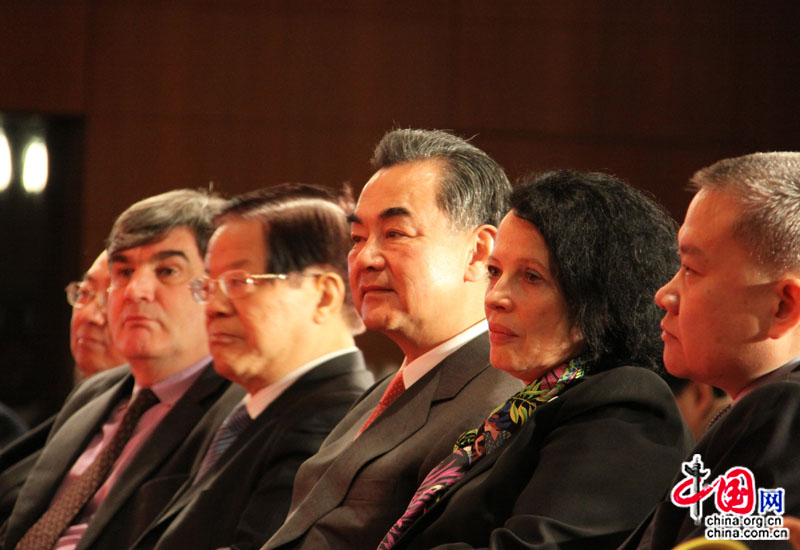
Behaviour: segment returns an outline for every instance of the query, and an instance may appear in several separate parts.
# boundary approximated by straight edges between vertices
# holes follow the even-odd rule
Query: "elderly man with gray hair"
[[[349,280],[355,307],[367,328],[384,333],[399,346],[406,356],[397,374],[386,378],[366,393],[335,428],[317,453],[301,466],[296,477],[289,517],[264,548],[345,549],[376,547],[432,466],[449,453],[456,436],[484,418],[496,404],[511,395],[520,386],[514,378],[489,366],[489,342],[482,300],[488,283],[486,263],[492,247],[497,224],[506,211],[510,185],[502,169],[487,154],[462,139],[442,131],[396,130],[385,135],[375,150],[373,164],[377,170],[361,192],[354,214],[350,216],[352,248],[349,254]]]

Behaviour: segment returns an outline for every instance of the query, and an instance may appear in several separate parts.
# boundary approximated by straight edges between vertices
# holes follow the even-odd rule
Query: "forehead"
[[[438,194],[443,163],[437,159],[404,163],[381,169],[375,173],[362,190],[356,209],[356,216],[365,222],[373,221],[388,209],[402,208],[409,212],[412,217],[436,214],[443,215],[437,204],[436,198]]]
[[[257,266],[260,270],[265,267],[267,256],[263,225],[257,220],[250,220],[233,218],[223,222],[214,233],[211,239],[206,257],[206,263],[210,270],[217,267],[229,268]]]
[[[103,251],[95,260],[91,267],[87,271],[83,279],[91,282],[96,281],[101,282],[105,281],[107,283],[109,278],[108,261],[108,257],[106,251]]]
[[[540,262],[549,263],[549,252],[543,236],[536,226],[510,211],[503,219],[498,227],[497,237],[492,255],[496,257],[499,253],[507,257],[517,259],[534,259]]]
[[[199,250],[193,233],[188,227],[179,227],[171,230],[160,240],[128,249],[118,251],[111,255],[109,262],[142,263],[156,261],[162,258],[165,252],[172,256],[182,256],[191,261],[201,261]]]
[[[708,255],[734,246],[741,247],[734,238],[734,227],[741,214],[741,207],[736,198],[725,192],[706,189],[701,189],[692,200],[687,211],[684,222],[679,230],[678,237],[679,244],[682,254],[699,256]]]

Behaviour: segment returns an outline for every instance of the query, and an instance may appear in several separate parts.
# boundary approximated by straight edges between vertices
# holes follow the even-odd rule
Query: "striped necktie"
[[[233,409],[225,419],[216,433],[204,457],[200,467],[194,479],[196,481],[201,478],[230,446],[244,429],[252,423],[244,402],[242,402]]]

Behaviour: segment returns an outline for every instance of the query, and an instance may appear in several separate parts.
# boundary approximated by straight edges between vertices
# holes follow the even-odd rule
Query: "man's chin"
[[[390,312],[376,310],[364,311],[362,309],[362,320],[366,329],[381,332],[390,332],[397,329],[395,327],[400,325],[396,322],[398,317]]]

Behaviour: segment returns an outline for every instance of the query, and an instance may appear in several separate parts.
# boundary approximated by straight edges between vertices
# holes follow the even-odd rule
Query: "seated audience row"
[[[797,428],[800,351],[800,153],[758,154],[722,161],[694,175],[697,192],[680,231],[656,202],[613,176],[560,170],[526,177],[513,190],[501,167],[477,147],[445,131],[395,130],[386,134],[373,153],[375,171],[354,205],[348,194],[312,185],[284,184],[224,200],[201,191],[176,190],[135,203],[116,219],[105,250],[81,280],[66,287],[73,310],[71,346],[77,367],[89,377],[76,387],[57,416],[0,452],[0,547],[7,549],[431,549],[669,548],[709,533],[702,518],[724,512],[741,516],[800,514],[797,477],[789,455]],[[405,354],[399,370],[373,384],[353,337],[366,328],[386,334]],[[665,368],[698,389],[677,401],[700,406],[685,418],[707,424],[714,404],[699,391],[711,385],[724,389],[733,403],[718,412],[696,446],[663,376]],[[751,549],[792,547],[779,527],[745,543]],[[759,488],[784,491],[765,511]]]

